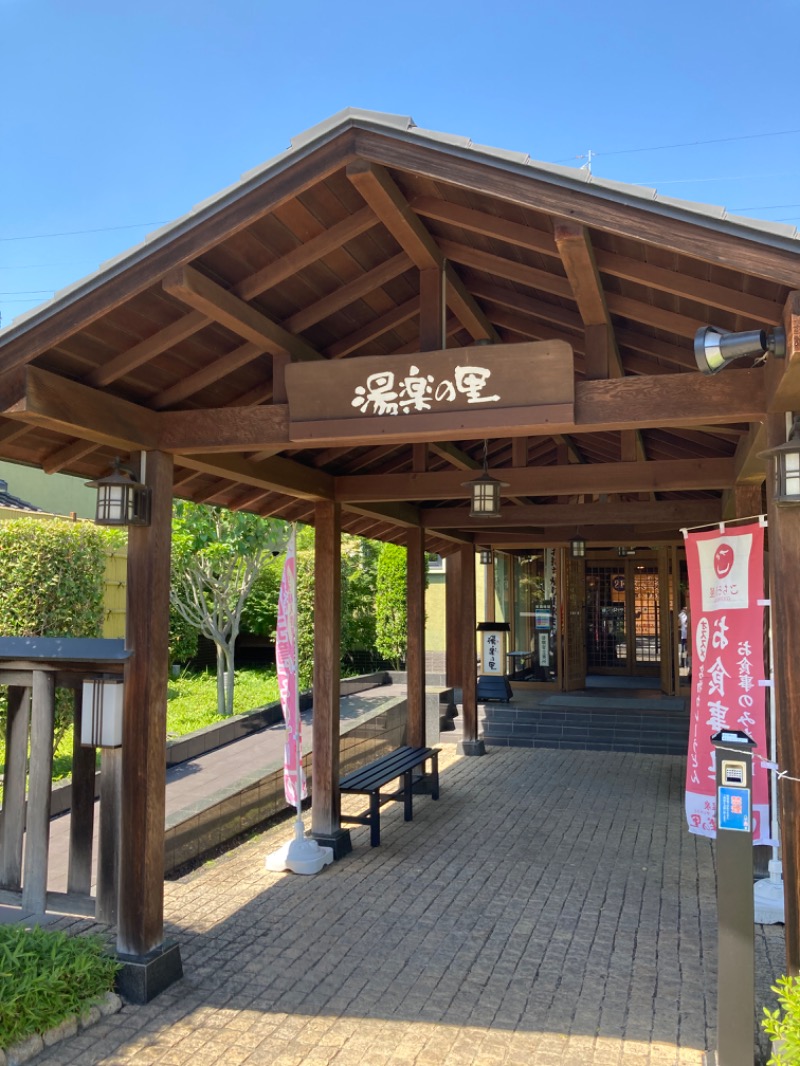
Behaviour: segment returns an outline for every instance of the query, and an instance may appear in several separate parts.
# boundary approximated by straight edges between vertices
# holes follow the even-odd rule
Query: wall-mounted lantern
[[[776,504],[800,504],[800,419],[795,419],[788,441],[762,453],[760,457],[773,460],[773,499]]]
[[[493,551],[489,548],[484,548],[479,551],[479,560],[482,565],[492,565],[493,561]]]
[[[122,731],[124,686],[122,681],[116,678],[112,679],[97,678],[83,681],[83,693],[81,723],[81,746],[115,748],[122,746]]]
[[[111,473],[85,485],[97,489],[97,500],[95,522],[100,525],[119,527],[133,525],[146,526],[150,524],[151,499],[151,491],[149,487],[137,481],[133,471],[124,465],[116,457]]]
[[[570,540],[570,556],[574,559],[584,558],[586,553],[586,540],[578,534]]]
[[[508,485],[490,476],[488,472],[488,441],[484,439],[483,456],[483,468],[480,476],[472,481],[462,483],[462,487],[468,487],[471,491],[470,517],[489,518],[500,517],[500,489]]]

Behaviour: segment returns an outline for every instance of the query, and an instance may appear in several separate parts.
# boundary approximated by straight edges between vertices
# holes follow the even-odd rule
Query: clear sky
[[[534,159],[580,166],[591,149],[597,176],[656,186],[663,194],[722,205],[742,214],[800,224],[800,113],[794,56],[800,18],[800,0],[673,0],[668,4],[607,0],[482,0],[337,0],[0,0],[0,307],[2,326],[143,238],[155,225],[172,220],[288,146],[291,137],[347,106],[411,115],[419,126],[470,136],[476,143],[529,152]]]

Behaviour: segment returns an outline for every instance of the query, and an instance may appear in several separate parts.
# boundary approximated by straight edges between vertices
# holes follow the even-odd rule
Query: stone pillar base
[[[317,833],[312,833],[311,836],[320,846],[333,849],[333,856],[334,860],[339,860],[352,851],[352,845],[350,831],[346,829],[341,828],[329,834]]]
[[[458,749],[460,753],[466,756],[482,756],[486,754],[486,750],[484,742],[481,738],[476,740],[463,740],[458,745]]]
[[[144,956],[135,956],[118,952],[118,957],[123,966],[116,975],[116,991],[128,1002],[145,1005],[172,984],[183,977],[183,971],[179,945],[173,941],[162,945]]]

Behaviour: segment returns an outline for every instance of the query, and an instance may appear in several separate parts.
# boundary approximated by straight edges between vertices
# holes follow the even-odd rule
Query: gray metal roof
[[[34,512],[41,512],[42,509],[9,493],[6,480],[0,479],[0,507],[5,507]]]
[[[346,108],[291,139],[290,147],[242,176],[239,181],[195,205],[187,214],[147,235],[141,243],[101,265],[98,270],[60,291],[50,300],[14,319],[10,325],[0,330],[0,345],[38,319],[43,319],[92,290],[101,279],[105,281],[147,256],[150,252],[188,230],[309,154],[348,128],[369,129],[411,142],[432,144],[447,154],[453,154],[465,159],[480,159],[496,166],[564,187],[592,193],[598,197],[641,209],[646,208],[660,215],[680,219],[786,251],[800,252],[800,233],[797,226],[728,214],[724,207],[661,196],[655,189],[600,178],[584,170],[533,160],[526,152],[516,152],[473,143],[469,137],[453,135],[418,127],[411,117],[354,108]]]

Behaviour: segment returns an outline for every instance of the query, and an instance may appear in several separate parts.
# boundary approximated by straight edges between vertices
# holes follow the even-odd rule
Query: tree
[[[406,594],[407,572],[407,553],[404,547],[385,542],[381,547],[377,565],[376,588],[376,646],[381,656],[390,661],[395,669],[399,669],[406,655],[407,639],[407,607]]]
[[[216,647],[218,712],[222,715],[233,714],[234,652],[243,608],[249,592],[265,561],[286,542],[286,524],[280,521],[264,519],[254,515],[184,502],[175,502],[173,518],[172,578],[170,593],[171,602],[179,615],[214,642]]]

